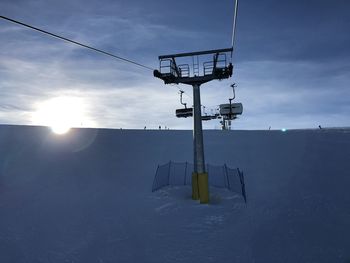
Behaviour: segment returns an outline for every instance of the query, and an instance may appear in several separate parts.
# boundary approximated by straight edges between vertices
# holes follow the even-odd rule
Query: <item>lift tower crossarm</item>
[[[179,84],[179,83],[191,85],[198,84],[200,85],[215,79],[219,80],[231,77],[233,69],[233,65],[226,60],[226,53],[232,52],[233,48],[227,48],[225,49],[220,49],[185,53],[181,53],[169,55],[165,55],[159,56],[160,64],[159,70],[154,70],[154,76],[163,80],[165,84]],[[176,60],[185,57],[190,57],[207,55],[212,54],[214,55],[211,61],[205,62],[204,61],[202,70],[203,74],[196,75],[193,70],[193,74],[186,74],[182,75],[182,68],[179,68]],[[220,63],[221,68],[216,68],[219,60],[219,55],[224,55],[224,59]],[[169,65],[164,65],[163,62],[170,63]],[[183,64],[186,65],[189,69],[189,65]]]
[[[159,60],[168,58],[183,57],[194,56],[210,54],[221,53],[230,52],[234,51],[233,50],[232,46],[231,48],[221,49],[212,50],[202,51],[192,52],[184,53],[180,53],[168,55],[162,55],[157,58],[161,59]]]

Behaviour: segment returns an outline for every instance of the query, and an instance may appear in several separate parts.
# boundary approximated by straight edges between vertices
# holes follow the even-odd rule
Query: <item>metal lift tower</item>
[[[227,56],[230,52],[232,58],[233,46],[232,48],[186,53],[159,56],[160,65],[159,70],[154,70],[154,76],[163,80],[165,84],[183,84],[192,85],[193,89],[193,97],[194,137],[194,170],[192,176],[192,198],[196,200],[200,199],[200,203],[209,203],[209,196],[208,175],[205,168],[205,163],[203,141],[202,121],[201,110],[200,87],[201,85],[212,80],[219,80],[226,79],[232,76],[233,68],[232,63],[228,63]],[[203,58],[206,59],[203,63]]]

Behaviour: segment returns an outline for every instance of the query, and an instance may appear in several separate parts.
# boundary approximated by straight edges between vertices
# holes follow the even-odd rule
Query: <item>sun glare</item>
[[[68,132],[72,127],[81,127],[83,123],[87,118],[85,111],[85,105],[82,99],[74,97],[56,97],[41,103],[37,105],[37,109],[33,116],[33,124],[40,125],[49,126],[54,133],[59,134],[64,134]]]

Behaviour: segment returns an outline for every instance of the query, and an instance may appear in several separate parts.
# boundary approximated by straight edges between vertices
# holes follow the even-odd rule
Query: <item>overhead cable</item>
[[[232,47],[232,51],[234,48],[235,40],[236,24],[237,18],[238,4],[238,0],[235,0],[234,11],[233,23],[232,34],[232,41],[231,43]],[[234,52],[231,52],[231,60],[232,58],[232,53]]]
[[[96,48],[86,45],[70,39],[54,34],[49,32],[30,25],[24,23],[10,18],[4,16],[0,16],[0,18],[11,22],[40,32],[51,36],[83,47],[112,57],[123,61],[129,63],[148,69],[153,70],[153,68],[147,66],[131,60],[113,54]]]

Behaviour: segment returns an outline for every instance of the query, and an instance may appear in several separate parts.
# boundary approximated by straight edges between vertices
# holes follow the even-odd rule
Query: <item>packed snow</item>
[[[157,166],[171,161],[182,162],[192,162],[192,131],[156,130],[73,129],[67,135],[55,135],[46,127],[0,125],[0,263],[15,262],[80,262],[84,263],[119,262],[147,262],[152,263],[185,262],[350,262],[350,129],[330,129],[282,131],[232,131],[210,130],[204,132],[205,158],[208,163],[236,167],[244,171],[247,196],[247,204],[241,196],[224,189],[210,188],[210,205],[204,205],[192,200],[190,186],[165,187],[152,194],[151,189]]]

